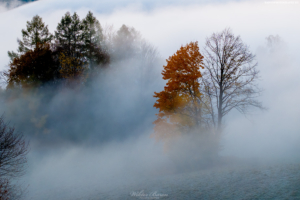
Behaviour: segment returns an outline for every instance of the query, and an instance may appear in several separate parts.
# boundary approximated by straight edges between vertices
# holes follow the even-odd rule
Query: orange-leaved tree
[[[157,115],[157,120],[154,121],[154,133],[151,135],[157,140],[161,140],[165,142],[168,147],[168,140],[180,135],[184,132],[188,132],[192,128],[200,128],[203,124],[203,120],[202,118],[204,110],[201,101],[202,95],[199,90],[200,85],[199,82],[199,78],[201,78],[200,68],[203,68],[203,56],[200,54],[198,44],[197,42],[191,42],[185,46],[182,46],[175,54],[167,59],[167,65],[164,66],[164,70],[162,71],[163,79],[168,81],[162,92],[155,92],[154,97],[158,99],[154,105],[155,108],[159,109],[159,113]]]

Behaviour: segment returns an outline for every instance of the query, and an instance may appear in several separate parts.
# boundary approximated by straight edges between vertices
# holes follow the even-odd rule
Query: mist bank
[[[111,63],[111,68],[105,69],[92,80],[87,87],[83,86],[73,88],[62,86],[56,87],[46,86],[37,90],[29,90],[25,92],[15,91],[9,94],[3,90],[1,94],[3,103],[0,110],[16,129],[24,134],[31,140],[32,144],[43,147],[46,143],[50,147],[67,143],[74,144],[98,145],[113,141],[122,141],[132,137],[136,137],[153,128],[152,122],[155,120],[157,111],[153,107],[155,100],[152,96],[155,91],[162,91],[164,82],[161,78],[161,69],[165,63],[161,57],[154,62],[152,66],[142,66],[138,58],[129,58]],[[300,96],[297,76],[299,61],[294,55],[294,51],[281,36],[281,42],[270,45],[266,40],[256,49],[256,56],[261,74],[260,85],[265,90],[260,99],[268,109],[262,112],[258,111],[251,112],[245,116],[235,111],[225,119],[226,126],[221,142],[222,155],[263,160],[300,160],[297,154],[299,137],[298,131],[299,127],[297,120],[300,112],[295,97]]]
[[[123,62],[121,66],[112,66],[112,68],[106,70],[96,78],[90,81],[88,86],[82,86],[78,85],[74,88],[63,85],[57,87],[47,86],[36,89],[8,91],[2,92],[2,99],[6,102],[1,107],[1,112],[5,114],[5,118],[15,125],[16,129],[32,139],[37,138],[42,140],[47,143],[62,140],[77,142],[81,143],[88,140],[92,143],[101,143],[113,139],[124,139],[129,136],[138,135],[145,129],[150,128],[155,117],[156,110],[153,107],[154,99],[151,97],[155,89],[161,87],[161,81],[158,76],[144,77],[137,77],[135,73],[135,69],[130,69],[134,64]],[[142,84],[150,79],[151,83],[143,87]]]
[[[297,100],[300,95],[300,82],[296,75],[300,73],[299,67],[300,62],[299,58],[295,56],[295,51],[286,38],[276,35],[271,36],[279,40],[269,42],[268,39],[256,49],[256,56],[260,72],[260,84],[264,91],[260,98],[268,110],[260,112],[254,110],[243,117],[239,116],[237,112],[231,113],[226,120],[227,125],[223,140],[224,150],[224,155],[235,155],[241,158],[247,158],[256,159],[261,161],[286,162],[299,162],[300,158],[298,153],[300,137],[299,133],[300,127],[298,121],[300,115],[300,111]]]
[[[298,73],[300,61],[298,57],[299,47],[299,27],[294,25],[299,13],[294,11],[299,7],[268,5],[258,2],[230,2],[204,5],[196,4],[181,7],[170,4],[146,11],[138,7],[129,7],[112,10],[111,14],[103,12],[107,8],[96,3],[77,1],[73,3],[62,3],[55,1],[42,0],[2,14],[3,20],[10,17],[11,21],[2,20],[1,24],[5,31],[1,40],[3,45],[0,52],[2,67],[8,64],[7,50],[15,49],[17,38],[26,21],[31,19],[33,14],[40,14],[52,30],[66,10],[77,11],[82,17],[89,8],[95,9],[101,24],[112,23],[118,27],[124,23],[136,27],[153,44],[157,46],[163,58],[155,63],[152,67],[144,69],[135,58],[112,63],[112,68],[104,70],[93,79],[88,86],[81,86],[73,88],[63,86],[59,87],[46,86],[37,90],[8,92],[1,91],[1,103],[0,110],[8,121],[27,137],[31,144],[31,151],[28,155],[28,172],[20,184],[29,185],[27,199],[85,198],[87,194],[94,194],[98,197],[110,197],[117,188],[124,188],[126,194],[148,187],[148,177],[160,177],[164,178],[168,175],[201,169],[204,174],[216,180],[214,167],[234,166],[229,170],[221,174],[233,174],[239,181],[241,176],[250,181],[255,171],[247,176],[232,173],[238,168],[245,169],[256,164],[262,165],[266,164],[270,165],[299,162],[299,122],[300,112],[298,104],[300,93]],[[184,137],[170,153],[165,152],[161,143],[156,143],[150,136],[157,111],[153,107],[154,102],[153,93],[162,90],[165,82],[160,78],[164,59],[173,54],[180,46],[192,41],[199,40],[200,52],[204,39],[213,32],[222,30],[226,26],[230,26],[235,34],[240,35],[245,43],[249,44],[256,56],[261,74],[260,86],[265,90],[260,99],[268,109],[264,112],[254,111],[245,116],[237,112],[231,113],[225,120],[225,130],[221,140],[220,163],[192,162],[192,158],[198,158],[204,144],[200,137]],[[265,38],[271,34],[278,34],[286,42],[270,47]],[[159,189],[164,192],[163,185],[151,188],[150,192]],[[128,187],[129,183],[138,183],[140,187]],[[225,176],[219,176],[227,180],[233,180]],[[221,20],[216,16],[223,15]],[[166,188],[171,183],[166,182]],[[293,181],[292,188],[296,185]],[[14,22],[16,26],[10,26]],[[190,184],[188,188],[194,188]]]
[[[56,88],[48,87],[42,88],[38,91],[19,93],[12,99],[7,99],[1,108],[7,118],[31,140],[31,151],[28,157],[28,168],[27,173],[20,182],[25,185],[30,184],[25,198],[30,199],[46,198],[51,199],[63,198],[68,199],[92,197],[112,197],[121,198],[133,191],[139,191],[143,189],[148,192],[158,191],[175,195],[161,185],[155,187],[152,183],[158,180],[162,183],[171,184],[165,180],[182,179],[178,183],[178,187],[187,180],[183,176],[193,176],[184,173],[201,169],[201,178],[205,177],[212,185],[216,181],[226,182],[229,172],[239,177],[243,174],[247,179],[257,174],[257,167],[299,162],[298,147],[298,126],[296,122],[299,111],[295,100],[289,98],[298,86],[298,84],[284,90],[289,83],[288,79],[282,87],[282,95],[278,96],[278,89],[280,85],[276,80],[266,78],[261,80],[267,93],[260,97],[269,110],[253,113],[246,118],[238,113],[234,113],[225,120],[227,126],[221,141],[222,145],[219,161],[214,163],[210,161],[192,162],[198,159],[205,145],[200,137],[187,136],[182,138],[169,152],[164,152],[163,145],[149,137],[153,130],[152,122],[156,119],[155,114],[153,92],[162,90],[164,83],[161,78],[161,66],[165,63],[160,61],[152,69],[153,76],[149,72],[143,77],[135,75],[141,69],[137,61],[128,59],[113,63],[111,68],[104,70],[86,86],[71,88],[65,86]],[[256,53],[258,62],[262,64],[262,77],[273,77],[283,73],[284,69],[289,69],[287,73],[283,78],[294,80],[297,63],[297,59],[290,59],[291,55],[287,49],[268,47],[267,43],[260,46]],[[207,178],[218,172],[221,179]],[[251,169],[249,174],[245,176],[245,169]],[[263,170],[267,175],[270,169]],[[291,119],[285,121],[283,116]],[[292,187],[296,185],[291,181]],[[275,81],[270,84],[269,80]]]

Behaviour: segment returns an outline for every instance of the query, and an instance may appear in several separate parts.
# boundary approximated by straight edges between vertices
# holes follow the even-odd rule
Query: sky
[[[172,55],[179,46],[193,40],[198,40],[200,45],[204,45],[204,39],[214,32],[220,31],[227,27],[231,27],[234,33],[241,36],[254,52],[259,45],[263,45],[267,36],[271,34],[277,34],[286,40],[290,40],[289,45],[296,48],[299,43],[299,29],[296,24],[298,17],[299,4],[268,4],[263,1],[214,1],[214,3],[191,1],[184,3],[181,1],[154,1],[95,1],[91,0],[83,1],[74,1],[42,0],[37,2],[31,3],[7,12],[2,13],[1,28],[2,39],[1,43],[5,48],[1,48],[0,52],[1,68],[9,61],[5,52],[9,50],[13,50],[17,48],[16,38],[21,37],[21,29],[25,27],[26,21],[30,20],[36,14],[40,15],[49,26],[50,29],[53,33],[57,24],[66,11],[77,12],[83,18],[89,9],[96,15],[102,25],[113,24],[117,30],[123,24],[135,27],[147,40],[158,48],[164,58]]]

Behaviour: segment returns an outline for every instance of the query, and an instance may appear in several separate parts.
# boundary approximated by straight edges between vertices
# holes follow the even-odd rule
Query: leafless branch
[[[250,51],[248,46],[242,42],[240,36],[234,36],[230,29],[228,28],[219,33],[215,33],[210,37],[206,39],[206,45],[204,49],[204,63],[205,71],[203,72],[201,92],[209,99],[211,107],[211,115],[213,119],[212,122],[217,122],[218,129],[220,129],[222,122],[222,118],[234,108],[245,114],[250,106],[256,107],[261,109],[265,109],[260,102],[254,99],[259,96],[262,90],[258,88],[257,83],[256,83],[259,77],[259,72],[256,68],[257,66],[257,62],[255,62],[255,56]],[[218,112],[215,116],[214,112],[215,108]]]
[[[24,165],[25,165],[27,161],[26,156],[28,152],[28,144],[25,140],[23,136],[23,135],[15,133],[15,129],[13,127],[9,127],[8,124],[3,121],[3,117],[1,117],[0,120],[0,177],[15,177],[23,175],[24,171]]]

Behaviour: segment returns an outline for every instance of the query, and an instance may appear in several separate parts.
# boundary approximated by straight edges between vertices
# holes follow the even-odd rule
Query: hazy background
[[[260,85],[264,90],[261,100],[268,109],[267,111],[254,111],[245,117],[235,111],[225,118],[226,128],[222,142],[222,155],[261,160],[292,162],[300,160],[300,122],[300,108],[298,104],[300,97],[300,56],[300,29],[298,25],[300,2],[279,4],[261,1],[183,1],[109,1],[40,0],[5,12],[0,12],[0,45],[0,70],[7,69],[8,60],[7,51],[17,49],[16,39],[21,37],[21,30],[34,15],[40,15],[53,33],[62,16],[68,11],[78,13],[82,19],[90,9],[94,13],[103,27],[113,24],[117,30],[123,23],[138,30],[146,40],[157,48],[163,60],[174,54],[179,47],[191,41],[199,41],[200,51],[204,44],[204,40],[214,32],[218,32],[229,26],[235,35],[240,35],[243,40],[257,56],[258,68],[261,72]],[[57,111],[57,118],[48,120],[48,126],[64,135],[70,142],[59,146],[57,141],[47,145],[41,145],[33,139],[31,143],[33,149],[29,156],[29,168],[24,182],[30,183],[28,194],[38,199],[40,195],[54,191],[59,197],[61,188],[78,188],[72,194],[77,196],[102,187],[111,181],[112,186],[117,187],[117,182],[122,185],[122,176],[139,178],[172,171],[171,162],[162,152],[162,146],[148,138],[152,131],[152,122],[155,118],[156,111],[152,106],[155,101],[152,97],[153,91],[162,91],[164,83],[159,73],[162,69],[163,62],[158,63],[149,77],[150,81],[144,88],[134,81],[134,64],[125,62],[118,70],[110,70],[104,78],[100,76],[99,81],[94,82],[92,89],[85,94],[67,90],[57,94],[45,104],[45,112],[54,117]],[[266,39],[270,35],[280,35],[281,42],[268,46]],[[24,113],[16,119],[7,119],[20,123],[24,118],[31,117]],[[10,108],[1,106],[1,113]],[[83,138],[84,143],[73,143]],[[93,95],[87,101],[84,95]],[[22,109],[20,101],[14,104]],[[50,132],[45,138],[53,138]],[[34,151],[42,146],[45,150]],[[33,101],[35,97],[31,96],[29,101]],[[79,109],[76,105],[82,105]]]

